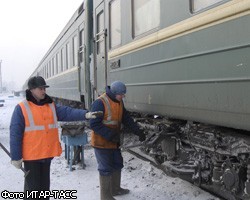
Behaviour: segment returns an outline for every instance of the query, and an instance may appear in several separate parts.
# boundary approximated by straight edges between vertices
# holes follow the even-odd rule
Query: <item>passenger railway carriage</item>
[[[135,114],[135,119],[140,120],[140,124],[145,130],[147,136],[156,135],[156,139],[150,146],[146,146],[144,150],[152,155],[160,165],[179,175],[183,175],[193,182],[218,194],[227,199],[250,199],[250,100],[250,0],[117,0],[85,0],[72,17],[41,61],[31,76],[40,75],[44,77],[49,85],[48,94],[59,100],[69,103],[74,102],[89,109],[92,103],[104,90],[105,86],[116,80],[121,80],[126,84],[128,92],[124,101],[127,109]]]

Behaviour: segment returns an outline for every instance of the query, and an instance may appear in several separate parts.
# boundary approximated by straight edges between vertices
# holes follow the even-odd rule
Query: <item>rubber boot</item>
[[[120,187],[121,181],[121,171],[117,170],[119,171],[115,171],[112,175],[111,182],[111,190],[112,196],[124,195],[129,193],[129,191],[130,190],[126,189]]]
[[[116,199],[112,197],[111,192],[111,176],[100,176],[102,175],[99,176],[100,182],[100,196],[101,198],[99,199],[104,200],[114,200]]]

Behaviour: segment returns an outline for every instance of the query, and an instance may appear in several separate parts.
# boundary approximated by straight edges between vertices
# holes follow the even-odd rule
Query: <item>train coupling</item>
[[[120,148],[122,151],[125,151],[129,149],[143,146],[146,147],[152,147],[159,144],[161,141],[165,139],[165,138],[172,137],[176,136],[176,134],[175,132],[169,133],[167,133],[163,131],[159,132],[156,132],[152,133],[147,137],[145,141],[138,143],[126,145],[121,145]]]

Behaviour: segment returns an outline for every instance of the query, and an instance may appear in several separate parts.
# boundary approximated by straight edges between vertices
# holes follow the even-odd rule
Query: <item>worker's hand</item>
[[[97,111],[93,112],[88,112],[85,114],[85,118],[88,119],[96,119],[94,118],[99,117],[103,115],[103,111]]]
[[[139,136],[139,141],[141,142],[145,141],[146,137],[143,130],[139,129],[136,133],[137,136]]]
[[[120,135],[121,135],[119,130],[114,129],[114,130],[111,131],[113,132],[110,140],[110,141],[114,143],[120,143]]]
[[[20,169],[22,166],[23,159],[19,159],[21,160],[12,160],[11,163],[13,165],[18,169]]]
[[[120,134],[118,134],[120,133],[116,134],[112,137],[111,142],[118,143],[120,143]]]

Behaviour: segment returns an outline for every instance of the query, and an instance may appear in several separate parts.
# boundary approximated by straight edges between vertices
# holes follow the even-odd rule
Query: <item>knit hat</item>
[[[116,81],[112,83],[110,87],[111,92],[116,95],[121,95],[126,94],[126,88],[125,84],[120,81]]]
[[[28,82],[28,89],[42,88],[46,88],[50,86],[46,85],[46,83],[43,77],[39,76],[33,76],[35,77],[31,77]]]

